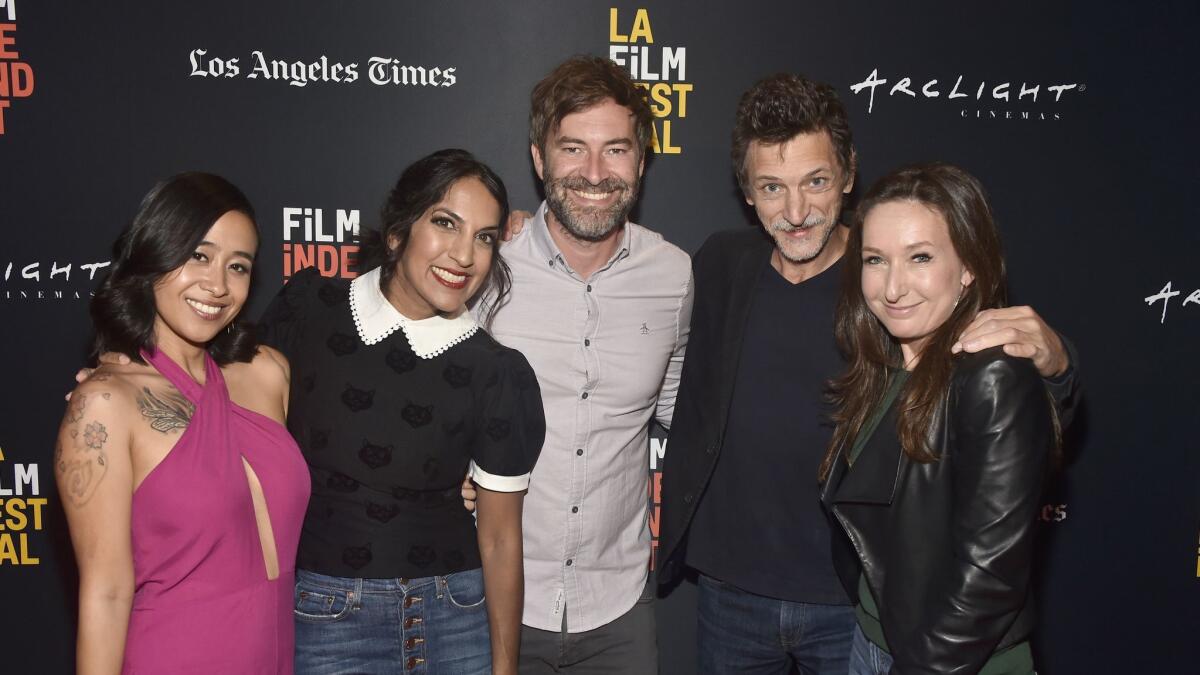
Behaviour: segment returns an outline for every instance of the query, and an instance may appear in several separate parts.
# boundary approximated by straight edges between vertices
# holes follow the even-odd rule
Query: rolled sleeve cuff
[[[517,476],[506,476],[491,474],[480,467],[472,460],[470,466],[470,475],[476,484],[486,489],[498,492],[519,492],[528,488],[530,477],[530,472]]]

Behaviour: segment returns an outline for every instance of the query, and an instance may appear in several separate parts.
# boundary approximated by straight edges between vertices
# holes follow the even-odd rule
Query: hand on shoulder
[[[955,375],[960,384],[979,396],[988,398],[1013,392],[1043,388],[1042,378],[1032,360],[1010,354],[1001,346],[995,346],[976,352],[960,352],[955,358]]]

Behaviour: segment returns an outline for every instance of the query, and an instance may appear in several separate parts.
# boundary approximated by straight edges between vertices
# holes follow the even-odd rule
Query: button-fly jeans
[[[482,571],[478,569],[448,575],[413,579],[359,579],[334,577],[298,570],[295,594],[296,648],[296,675],[346,675],[398,673],[420,675],[470,675],[491,673],[491,652]]]

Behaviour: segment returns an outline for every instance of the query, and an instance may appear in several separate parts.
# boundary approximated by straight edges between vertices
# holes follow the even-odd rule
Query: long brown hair
[[[852,218],[844,264],[844,276],[835,319],[835,335],[840,350],[850,363],[846,373],[830,382],[830,398],[835,407],[833,418],[836,428],[818,475],[824,482],[843,447],[848,447],[885,394],[889,370],[904,367],[899,344],[871,312],[861,291],[863,222],[873,208],[887,202],[912,201],[934,210],[946,221],[954,250],[974,279],[964,290],[950,317],[929,336],[898,400],[898,435],[905,453],[915,462],[931,462],[938,458],[927,444],[927,433],[951,377],[953,365],[951,346],[979,311],[1006,305],[1006,272],[999,238],[987,198],[979,181],[961,168],[943,162],[905,166],[879,179],[864,196]]]

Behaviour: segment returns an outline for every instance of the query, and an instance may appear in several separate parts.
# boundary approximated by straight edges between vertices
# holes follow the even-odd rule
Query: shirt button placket
[[[578,547],[582,537],[582,520],[579,516],[580,506],[586,498],[589,487],[584,479],[586,472],[582,463],[588,459],[584,449],[591,440],[591,421],[593,409],[591,399],[596,383],[595,379],[599,369],[600,354],[593,348],[592,339],[596,334],[600,311],[592,283],[584,282],[582,301],[586,311],[581,332],[576,336],[583,344],[582,357],[586,377],[577,400],[575,441],[578,445],[575,450],[577,462],[571,471],[572,479],[568,497],[570,509],[566,531],[566,545],[562,565],[565,587],[564,591],[578,587],[574,561],[579,552]]]

